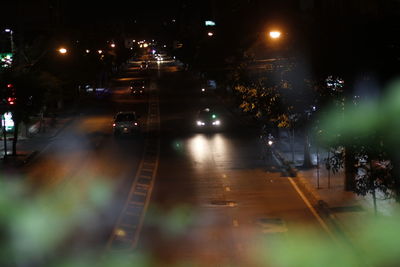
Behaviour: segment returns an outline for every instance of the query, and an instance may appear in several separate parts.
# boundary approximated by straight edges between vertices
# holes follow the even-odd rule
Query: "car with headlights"
[[[132,95],[136,95],[139,96],[144,94],[145,93],[146,85],[146,81],[144,80],[135,80],[131,82],[129,88],[130,88],[130,92]]]
[[[113,123],[113,132],[115,136],[124,135],[132,135],[140,132],[140,127],[138,119],[140,117],[133,111],[128,111],[126,112],[119,112],[115,115]]]
[[[149,62],[147,61],[143,61],[142,63],[141,61],[140,68],[140,69],[145,70],[147,70],[149,67]]]
[[[221,124],[221,119],[217,113],[213,111],[209,108],[206,108],[199,111],[198,112],[196,118],[196,126],[201,129],[216,129],[220,128]]]

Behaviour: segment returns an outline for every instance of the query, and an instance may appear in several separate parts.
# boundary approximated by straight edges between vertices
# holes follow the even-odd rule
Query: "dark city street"
[[[5,15],[0,17],[0,191],[1,266],[31,267],[54,266],[277,266],[399,266],[400,233],[398,229],[400,190],[400,125],[397,118],[400,111],[400,22],[400,1],[291,0],[277,1],[245,0],[168,1],[151,3],[115,1],[107,4],[87,1],[43,0],[39,1],[18,0],[4,3]]]

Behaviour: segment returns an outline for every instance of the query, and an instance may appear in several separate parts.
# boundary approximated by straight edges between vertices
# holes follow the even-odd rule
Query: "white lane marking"
[[[287,177],[289,181],[293,187],[300,196],[306,205],[315,217],[322,227],[328,234],[333,240],[337,241],[337,239],[327,225],[320,216],[315,209],[310,203],[303,193],[299,188],[295,182],[294,183],[293,178]]]

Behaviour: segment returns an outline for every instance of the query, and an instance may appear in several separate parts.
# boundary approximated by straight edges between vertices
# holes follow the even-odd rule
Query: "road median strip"
[[[120,250],[130,251],[136,248],[139,238],[145,215],[150,201],[152,190],[155,180],[158,168],[160,149],[160,141],[158,133],[160,130],[160,119],[158,101],[158,93],[156,88],[153,88],[149,99],[149,110],[147,120],[147,126],[144,150],[140,164],[135,176],[128,196],[123,209],[117,221],[108,243],[108,249],[114,251],[122,251]],[[132,229],[128,234],[128,229]]]

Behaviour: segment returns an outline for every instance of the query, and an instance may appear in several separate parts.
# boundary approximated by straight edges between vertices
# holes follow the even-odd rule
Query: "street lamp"
[[[279,31],[270,31],[269,34],[270,38],[275,39],[279,39],[281,36],[281,32]]]
[[[62,47],[58,49],[58,52],[61,54],[66,54],[68,52],[66,48]]]
[[[207,33],[208,36],[211,37],[215,34],[214,33],[210,31],[210,32]]]
[[[115,48],[117,46],[113,43],[112,42],[110,46],[113,48]]]
[[[14,53],[14,49],[13,34],[13,30],[12,30],[8,28],[4,30],[5,32],[10,33],[11,50],[12,53]]]

